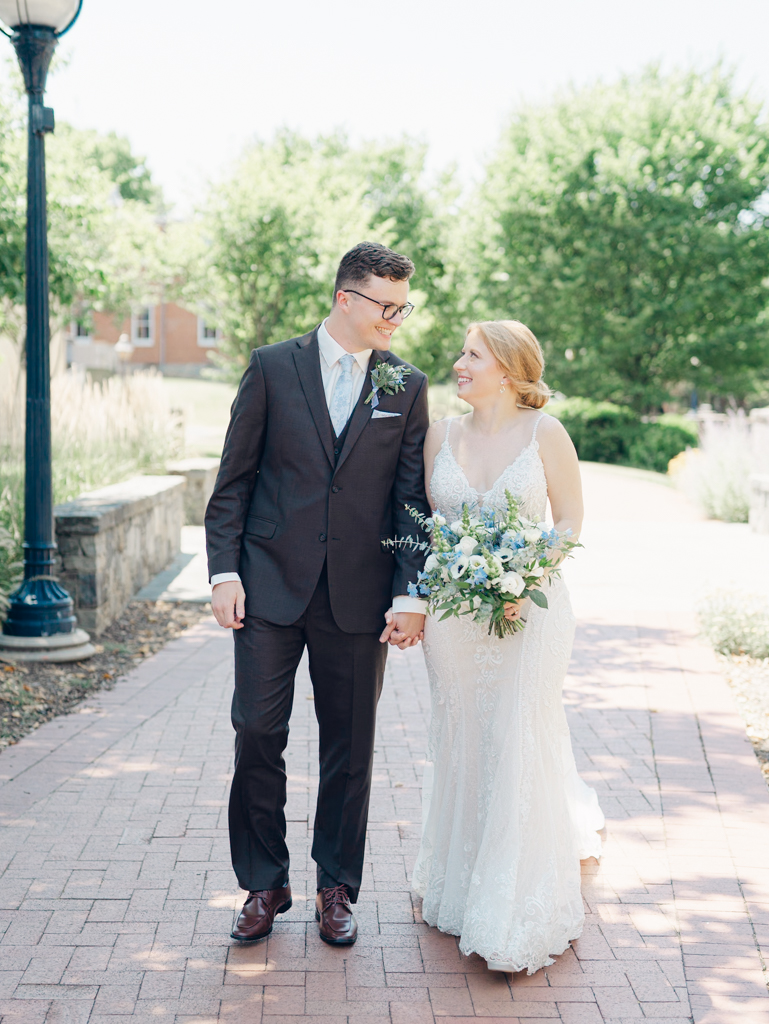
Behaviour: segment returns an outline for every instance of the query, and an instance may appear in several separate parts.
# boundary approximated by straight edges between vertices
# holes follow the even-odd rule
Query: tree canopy
[[[46,154],[50,295],[53,326],[81,306],[123,312],[149,295],[163,275],[165,261],[156,205],[159,196],[142,161],[134,157],[126,140],[115,135],[101,136],[94,132],[80,132],[61,122],[54,133],[46,138]],[[26,111],[10,89],[0,96],[0,330],[21,342],[23,332],[26,201]]]
[[[471,307],[476,316],[518,318],[529,324],[543,343],[548,363],[547,382],[564,392],[624,403],[643,413],[656,411],[664,401],[695,387],[704,395],[731,396],[741,403],[765,386],[769,353],[768,286],[769,248],[769,128],[757,101],[735,91],[731,77],[718,68],[703,76],[694,72],[663,75],[654,67],[639,77],[569,93],[548,104],[522,108],[511,121],[481,187],[468,231],[473,258]]]
[[[412,283],[417,310],[400,333],[405,356],[443,370],[446,336],[440,320],[453,302],[441,242],[444,229],[437,195],[423,185],[425,148],[408,142],[352,147],[342,135],[309,139],[284,131],[271,142],[256,142],[246,151],[225,180],[213,187],[200,219],[202,246],[190,259],[186,298],[219,324],[225,337],[215,358],[230,376],[239,377],[253,348],[289,338],[312,328],[327,314],[332,298],[334,276],[342,253],[363,239],[384,243],[410,256],[418,268]]]

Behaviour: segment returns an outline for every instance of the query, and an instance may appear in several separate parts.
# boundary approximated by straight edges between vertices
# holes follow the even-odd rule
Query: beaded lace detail
[[[521,512],[530,518],[543,519],[546,513],[547,497],[547,486],[543,464],[539,456],[539,445],[536,439],[537,430],[542,418],[542,413],[535,422],[531,440],[514,461],[508,465],[490,489],[482,493],[471,487],[464,472],[455,457],[450,440],[450,433],[453,420],[448,420],[445,439],[436,457],[430,484],[430,490],[436,510],[451,518],[460,516],[465,503],[472,513],[482,506],[490,506],[500,513],[506,508],[505,490],[509,491],[521,500]]]
[[[581,934],[584,916],[580,892],[580,857],[600,856],[602,817],[595,794],[577,775],[561,693],[571,651],[575,623],[565,585],[557,581],[547,588],[549,609],[532,606],[523,612],[528,622],[522,632],[500,640],[471,618],[427,619],[424,647],[431,687],[432,711],[423,794],[423,835],[413,877],[414,888],[423,898],[423,920],[460,937],[460,950],[533,972],[547,964]],[[451,448],[449,420],[445,440],[435,460],[430,486],[435,508],[448,517],[457,518],[466,503],[472,512],[485,505],[504,511],[506,488],[520,500],[522,514],[541,521],[546,516],[547,484],[535,434],[541,418],[536,421],[531,441],[484,494],[471,487]]]

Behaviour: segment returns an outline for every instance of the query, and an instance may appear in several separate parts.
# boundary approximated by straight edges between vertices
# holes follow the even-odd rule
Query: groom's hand
[[[213,613],[219,625],[224,628],[238,629],[243,628],[243,620],[245,616],[245,592],[241,582],[237,581],[228,581],[216,584],[213,588],[211,604]]]
[[[401,612],[393,613],[390,608],[385,614],[386,626],[380,637],[380,643],[388,642],[392,645],[404,649],[414,646],[423,638],[425,616],[421,614]]]

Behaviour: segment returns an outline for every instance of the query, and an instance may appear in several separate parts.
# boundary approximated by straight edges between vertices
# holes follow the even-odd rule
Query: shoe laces
[[[350,905],[350,899],[347,887],[343,884],[323,889],[325,906],[330,906],[334,904]]]

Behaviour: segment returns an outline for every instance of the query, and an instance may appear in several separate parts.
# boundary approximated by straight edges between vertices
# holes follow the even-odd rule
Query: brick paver
[[[199,624],[76,714],[49,723],[0,756],[0,803],[3,825],[0,858],[0,1012],[4,1022],[65,1024],[192,1021],[342,1024],[455,1024],[476,1017],[513,1024],[551,1019],[569,1024],[620,1024],[649,1017],[702,1024],[769,1022],[763,959],[769,945],[769,796],[714,658],[695,638],[690,612],[617,607],[600,588],[578,607],[581,620],[566,693],[580,771],[598,789],[607,817],[603,860],[582,865],[587,927],[572,949],[532,977],[490,974],[481,958],[460,956],[455,939],[424,926],[407,882],[419,835],[419,788],[428,710],[427,687],[421,651],[391,652],[380,714],[365,877],[357,912],[362,936],[352,949],[332,949],[319,941],[313,915],[314,869],[308,853],[317,770],[317,738],[306,668],[299,675],[287,761],[294,906],[266,941],[244,948],[227,938],[240,895],[229,865],[225,810],[233,741],[228,716],[231,687],[231,638],[209,623]]]

